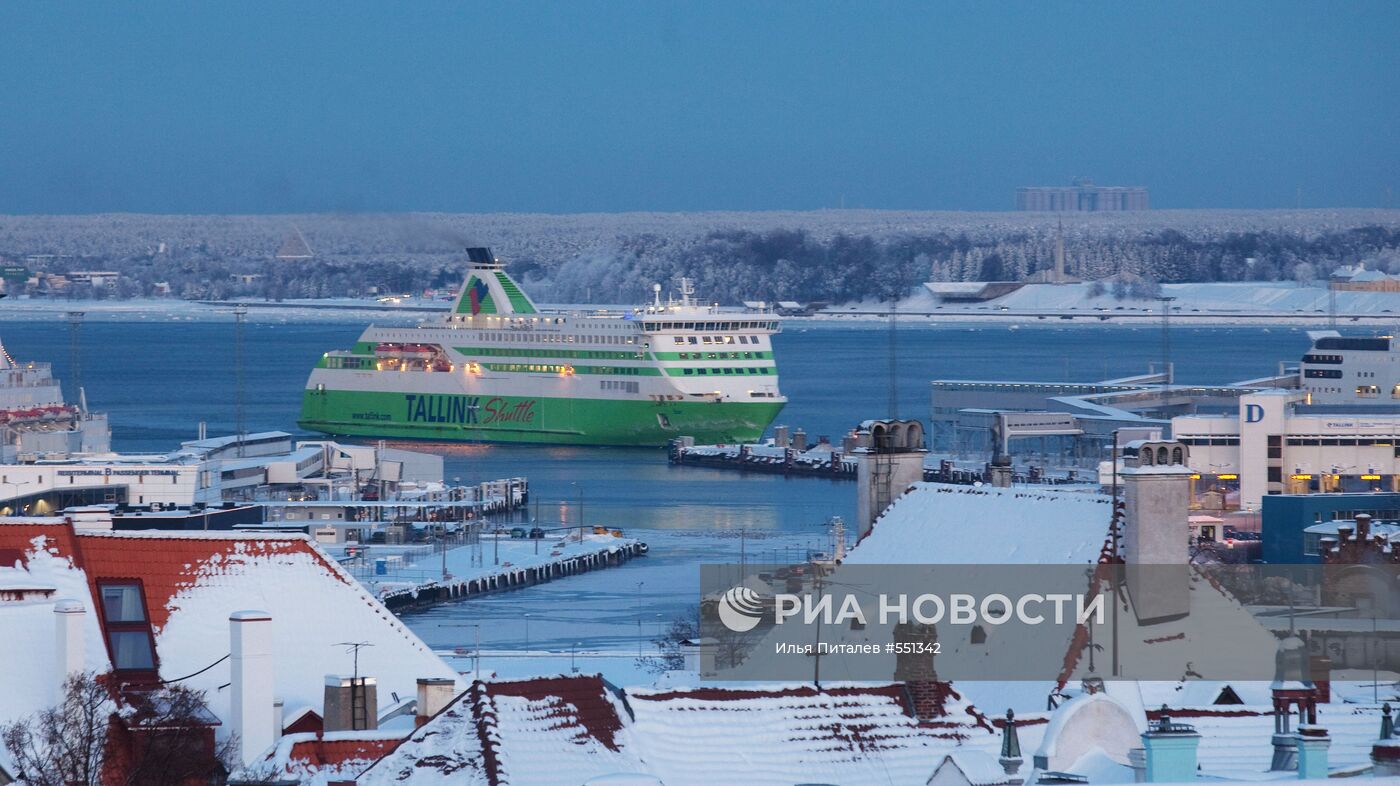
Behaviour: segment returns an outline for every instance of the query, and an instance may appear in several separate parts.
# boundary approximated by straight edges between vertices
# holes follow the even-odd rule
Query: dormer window
[[[118,672],[155,672],[156,666],[152,630],[146,613],[144,596],[141,583],[133,581],[103,581],[98,582],[104,631],[114,670]]]

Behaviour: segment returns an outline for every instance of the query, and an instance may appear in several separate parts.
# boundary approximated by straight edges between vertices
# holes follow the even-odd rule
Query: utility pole
[[[245,455],[244,387],[244,330],[247,307],[240,303],[233,311],[235,318],[235,432],[237,443],[237,456],[241,458]]]
[[[1164,415],[1167,406],[1168,392],[1174,376],[1171,369],[1170,318],[1171,303],[1177,298],[1168,296],[1163,296],[1159,298],[1162,305],[1161,325],[1162,379],[1162,404]]]
[[[888,417],[892,419],[898,419],[898,374],[897,351],[897,296],[892,292],[889,310],[888,321],[888,371],[889,375],[888,384]]]
[[[70,311],[66,313],[69,329],[70,351],[70,375],[75,399],[85,402],[85,398],[82,388],[80,331],[85,312],[81,311]]]

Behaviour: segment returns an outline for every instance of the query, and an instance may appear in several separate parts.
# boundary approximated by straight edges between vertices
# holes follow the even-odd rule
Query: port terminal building
[[[396,449],[342,444],[324,440],[296,441],[286,432],[273,431],[184,442],[179,449],[163,454],[85,454],[0,465],[0,515],[47,515],[73,506],[96,505],[166,508],[218,507],[228,502],[304,499],[343,500],[357,499],[367,484],[375,488],[376,497],[399,492],[403,486],[442,481],[442,457]]]
[[[930,440],[933,452],[961,457],[1004,455],[1064,467],[1094,469],[1111,451],[1116,431],[1121,439],[1146,438],[1169,430],[1173,416],[1189,414],[1226,414],[1236,411],[1240,396],[1279,386],[1297,386],[1297,371],[1281,367],[1277,376],[1217,386],[1173,384],[1171,368],[1136,376],[1092,382],[934,380],[931,384]]]
[[[1281,389],[1253,392],[1240,396],[1235,413],[1173,417],[1170,427],[1175,438],[1191,447],[1192,467],[1198,487],[1236,490],[1241,508],[1259,510],[1264,497],[1283,494],[1400,492],[1400,412],[1332,412],[1309,405],[1306,392]]]

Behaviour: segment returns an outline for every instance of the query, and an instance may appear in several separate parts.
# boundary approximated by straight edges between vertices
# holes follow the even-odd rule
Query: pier
[[[484,537],[479,525],[464,534],[467,544],[448,549],[446,543],[410,549],[375,547],[356,550],[340,564],[393,612],[402,613],[491,593],[519,589],[566,577],[617,566],[648,552],[648,545],[636,539],[622,537],[610,531],[590,530],[581,534],[577,528],[556,531],[548,537],[522,538],[523,528],[500,529]]]
[[[668,459],[673,465],[703,467],[761,473],[849,480],[857,479],[858,455],[854,450],[832,445],[824,437],[812,448],[776,445],[776,440],[758,444],[726,445],[694,445],[693,441],[683,438],[671,442]],[[971,465],[931,456],[925,462],[922,480],[957,485],[971,485],[993,482],[988,464]],[[1013,484],[1058,485],[1092,482],[1097,479],[1074,469],[1047,469],[1037,466],[1016,466],[1009,477]]]

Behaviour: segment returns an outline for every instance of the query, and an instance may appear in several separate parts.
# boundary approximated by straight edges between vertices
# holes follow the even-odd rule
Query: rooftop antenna
[[[80,331],[85,312],[81,311],[69,311],[66,316],[69,328],[70,358],[70,372],[74,391],[81,403],[85,398],[82,392]],[[85,412],[86,408],[84,403],[81,407]]]
[[[661,308],[660,296],[662,289],[661,283],[654,283],[652,288],[654,295],[654,308],[659,311]]]
[[[247,310],[246,305],[240,304],[233,311],[235,318],[235,432],[237,448],[237,456],[242,458],[245,453],[244,388],[244,329]]]
[[[353,669],[351,687],[351,721],[353,730],[367,729],[368,723],[364,698],[360,695],[361,681],[358,670],[358,656],[361,648],[375,646],[369,642],[340,642],[334,646],[345,646],[353,656]]]

